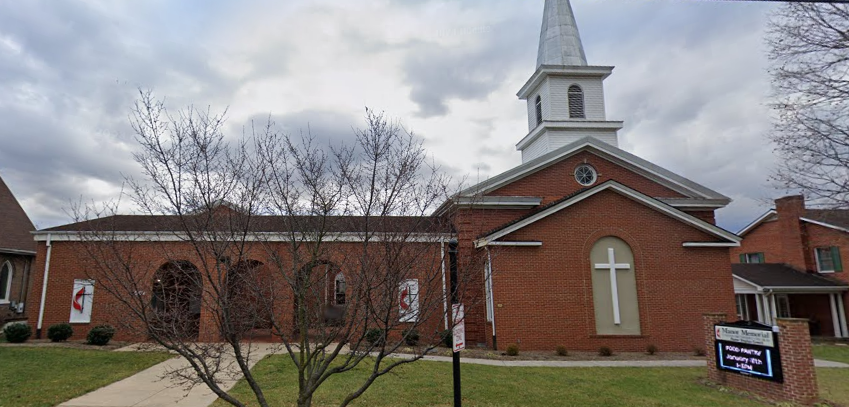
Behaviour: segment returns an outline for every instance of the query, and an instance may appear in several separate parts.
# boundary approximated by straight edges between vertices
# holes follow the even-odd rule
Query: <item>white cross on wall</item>
[[[601,269],[608,270],[610,274],[611,292],[612,296],[614,319],[614,324],[620,325],[621,323],[618,294],[618,289],[616,273],[617,270],[625,270],[630,269],[631,265],[626,263],[615,263],[614,248],[608,248],[608,264],[595,264],[595,269]]]

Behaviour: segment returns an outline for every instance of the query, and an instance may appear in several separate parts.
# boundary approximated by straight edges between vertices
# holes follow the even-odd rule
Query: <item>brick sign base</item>
[[[704,314],[705,352],[707,357],[708,379],[715,383],[752,393],[769,400],[779,402],[792,402],[804,405],[812,405],[818,401],[818,391],[809,332],[808,321],[804,319],[785,319],[779,318],[777,322],[779,329],[778,335],[779,347],[781,351],[781,362],[784,378],[783,384],[757,378],[719,370],[716,361],[714,324],[725,322],[726,314]]]

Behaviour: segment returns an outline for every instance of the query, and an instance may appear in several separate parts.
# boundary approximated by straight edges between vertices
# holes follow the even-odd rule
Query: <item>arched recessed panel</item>
[[[196,266],[187,261],[174,261],[165,264],[156,272],[154,277],[151,304],[155,320],[151,328],[161,330],[161,335],[182,337],[191,339],[198,337],[202,300],[202,277]]]
[[[598,240],[592,248],[590,255],[593,290],[593,298],[597,335],[637,335],[641,334],[636,281],[634,256],[630,246],[619,238],[608,236]]]

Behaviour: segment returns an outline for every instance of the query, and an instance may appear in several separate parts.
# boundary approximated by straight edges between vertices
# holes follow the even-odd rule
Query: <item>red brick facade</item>
[[[807,215],[804,199],[800,194],[775,200],[775,213],[768,216],[745,233],[740,247],[733,248],[729,251],[731,263],[739,263],[741,254],[763,253],[764,263],[782,263],[804,272],[818,274],[836,280],[849,283],[849,272],[843,270],[827,273],[818,273],[815,252],[815,248],[837,247],[842,258],[849,259],[849,233],[803,220]],[[821,336],[834,336],[835,334],[830,303],[827,295],[810,293],[790,295],[789,302],[792,317],[807,318],[811,323],[811,334]],[[849,296],[845,292],[841,294],[845,309],[849,309]]]
[[[503,240],[530,240],[543,242],[540,247],[512,247],[492,246],[488,253],[492,256],[494,312],[499,350],[515,342],[523,349],[551,350],[562,345],[569,349],[594,350],[605,345],[615,351],[642,351],[652,344],[662,351],[690,351],[702,345],[701,315],[707,312],[734,313],[732,281],[727,247],[684,247],[684,242],[716,242],[718,237],[613,190],[604,190],[554,214],[505,236]],[[633,251],[640,320],[640,336],[601,336],[596,334],[589,254],[595,242],[606,236],[614,236],[626,242]],[[652,197],[680,199],[684,195],[585,150],[496,190],[489,195],[543,196],[543,205],[583,189],[572,176],[575,165],[589,162],[599,173],[598,187],[606,180],[612,180]],[[86,253],[73,243],[53,241],[47,299],[42,328],[69,320],[72,280],[86,278]],[[487,232],[540,209],[477,209],[460,209],[455,221],[461,252],[472,258],[486,256],[487,249],[475,247],[473,242]],[[468,344],[492,345],[492,324],[486,318],[484,266],[461,265],[462,281],[466,282],[466,332]],[[146,272],[152,272],[185,248],[176,243],[132,243],[136,257],[144,261]],[[121,314],[104,290],[96,289],[92,325],[106,322],[118,325]],[[43,271],[47,247],[41,241],[34,269]],[[214,335],[202,328],[211,323],[209,315],[202,315],[200,340],[215,340]],[[692,215],[712,223],[714,212],[702,209]],[[33,275],[33,292],[40,293],[43,275],[39,272]],[[40,295],[29,298],[29,308],[38,310]],[[84,335],[89,325],[80,325],[75,336]],[[437,253],[440,243],[429,243]],[[119,330],[118,339],[143,339],[123,337]],[[441,329],[435,321],[432,330]],[[439,292],[442,287],[430,287]]]

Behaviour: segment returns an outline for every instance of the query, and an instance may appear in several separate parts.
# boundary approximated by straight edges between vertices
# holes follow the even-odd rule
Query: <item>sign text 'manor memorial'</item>
[[[778,382],[783,382],[779,351],[775,335],[769,326],[743,326],[731,324],[716,324],[715,329],[715,349],[718,369]]]

